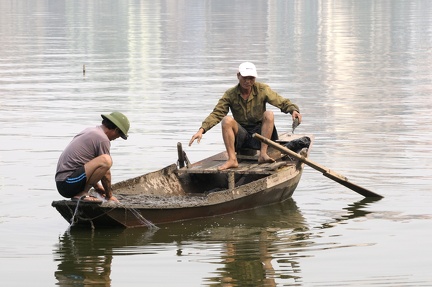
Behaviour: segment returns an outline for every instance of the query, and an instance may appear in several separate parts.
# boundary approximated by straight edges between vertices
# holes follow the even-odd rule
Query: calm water
[[[432,286],[431,265],[432,207],[432,2],[427,0],[297,1],[220,0],[112,1],[29,1],[0,1],[0,247],[0,281],[3,286],[86,286],[98,283],[105,286]],[[112,142],[114,182],[152,171],[177,161],[176,143],[181,142],[185,146],[226,89],[236,84],[236,68],[245,59],[257,64],[259,79],[300,106],[304,121],[295,132],[315,135],[311,159],[348,177],[351,181],[385,196],[383,200],[372,202],[307,167],[292,200],[280,204],[223,217],[167,225],[155,232],[137,229],[121,231],[68,231],[68,224],[49,204],[61,198],[55,189],[54,175],[57,158],[72,136],[86,127],[100,124],[100,113],[121,110],[132,123],[129,140]],[[201,144],[185,148],[192,163],[223,149],[219,125],[206,134]],[[290,118],[274,109],[279,131],[289,131]]]

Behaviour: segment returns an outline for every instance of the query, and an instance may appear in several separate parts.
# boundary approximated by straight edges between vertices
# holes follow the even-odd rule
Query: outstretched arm
[[[193,135],[189,143],[189,146],[191,146],[193,142],[194,142],[196,138],[197,140],[197,142],[200,143],[200,141],[202,138],[203,132],[204,134],[204,130],[201,126],[200,129],[196,132],[197,133]]]

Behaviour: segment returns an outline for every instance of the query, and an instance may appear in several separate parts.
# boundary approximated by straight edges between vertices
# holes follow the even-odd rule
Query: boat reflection
[[[291,283],[301,280],[300,258],[308,256],[304,251],[314,245],[315,231],[309,226],[292,198],[285,202],[234,214],[219,217],[168,224],[153,230],[142,229],[96,230],[92,231],[79,229],[67,230],[59,239],[59,243],[54,250],[54,260],[59,263],[55,275],[59,285],[76,285],[84,286],[97,284],[103,286],[111,286],[112,261],[118,256],[156,254],[164,244],[177,247],[175,256],[192,256],[189,254],[183,254],[183,250],[198,245],[202,246],[210,244],[219,250],[216,256],[202,258],[198,261],[216,265],[216,269],[209,278],[202,278],[202,282],[208,282],[208,285],[225,285],[276,286],[276,280]],[[327,224],[322,224],[322,228],[329,228],[342,221],[364,216],[369,213],[361,209],[370,204],[371,200],[363,200],[349,205],[346,209],[348,213]]]

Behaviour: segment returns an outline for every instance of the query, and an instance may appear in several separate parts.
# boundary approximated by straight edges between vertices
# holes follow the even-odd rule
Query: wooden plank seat
[[[236,175],[250,175],[254,174],[259,175],[270,175],[276,172],[281,167],[294,164],[294,162],[282,160],[280,152],[274,163],[268,163],[258,164],[258,155],[248,156],[238,156],[239,167],[225,170],[218,170],[218,167],[227,160],[227,156],[226,152],[222,152],[214,156],[193,164],[189,167],[180,168],[177,172],[180,174],[184,173],[191,174],[225,174],[227,177],[227,181],[228,189],[233,189],[235,186],[235,181]]]
[[[235,175],[254,175],[252,174],[260,175],[270,175],[276,172],[280,168],[284,166],[293,165],[297,164],[297,162],[286,158],[279,150],[269,146],[267,152],[269,156],[276,160],[274,163],[268,163],[258,164],[259,151],[251,149],[242,149],[237,153],[237,157],[239,165],[238,167],[220,171],[217,168],[225,162],[228,158],[226,152],[222,152],[211,157],[195,163],[187,167],[180,168],[177,172],[180,174],[184,173],[189,174],[223,174],[227,175],[228,187],[230,189],[235,187]],[[283,143],[287,142],[299,137],[299,136],[291,134],[283,134],[277,142]]]
[[[228,157],[226,152],[222,152],[204,160],[195,163],[189,167],[185,167],[178,170],[179,173],[188,173],[192,174],[207,173],[228,173],[233,172],[239,174],[272,174],[276,170],[282,166],[292,163],[289,161],[282,160],[282,153],[269,147],[268,154],[277,161],[273,163],[268,163],[258,164],[258,159],[259,151],[255,150],[247,149],[240,150],[237,156],[239,167],[220,171],[217,168],[226,161]]]

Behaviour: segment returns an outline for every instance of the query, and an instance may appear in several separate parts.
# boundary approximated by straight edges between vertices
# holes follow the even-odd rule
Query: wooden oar
[[[333,180],[366,197],[370,197],[383,198],[382,196],[348,181],[346,177],[339,174],[333,171],[328,168],[318,164],[295,152],[294,152],[287,148],[275,142],[256,133],[253,136],[253,137],[278,150],[284,153],[296,158],[314,169],[321,172],[325,176]]]

